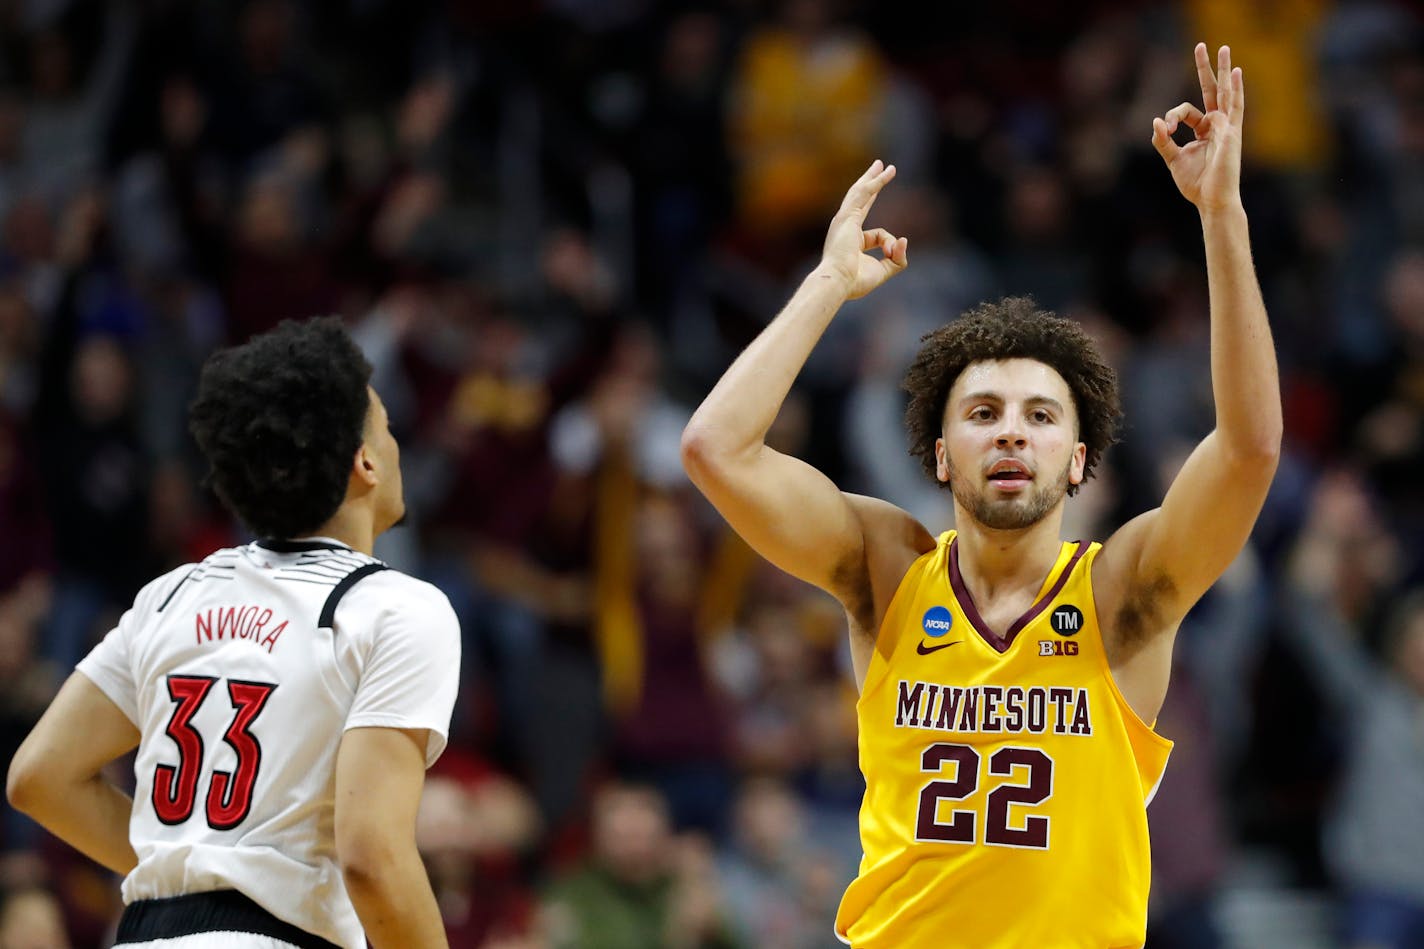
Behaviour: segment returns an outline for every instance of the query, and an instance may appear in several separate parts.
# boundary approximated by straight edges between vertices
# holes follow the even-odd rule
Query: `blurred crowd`
[[[856,0],[543,0],[0,0],[0,738],[7,760],[66,674],[153,574],[245,538],[206,490],[184,415],[205,356],[289,317],[341,313],[367,353],[402,447],[410,522],[380,542],[376,555],[445,589],[462,620],[465,668],[450,747],[429,779],[419,833],[453,946],[499,948],[834,947],[833,910],[856,865],[860,779],[843,615],[833,601],[761,563],[694,493],[679,467],[678,436],[691,408],[815,262],[826,222],[848,183],[876,156],[900,168],[872,221],[911,239],[908,273],[836,318],[770,436],[851,490],[890,498],[940,531],[952,508],[905,452],[898,381],[921,335],[981,299],[1022,292],[1090,327],[1121,372],[1129,427],[1102,474],[1068,505],[1068,536],[1099,537],[1157,501],[1187,451],[1213,425],[1200,225],[1149,145],[1151,117],[1195,98],[1191,45],[1231,43],[1248,88],[1244,197],[1282,366],[1288,451],[1250,549],[1185,622],[1160,731],[1178,743],[1151,815],[1155,856],[1150,948],[1337,944],[1346,928],[1384,948],[1424,944],[1424,135],[1424,12],[1403,0],[1107,0],[879,5]],[[118,910],[116,881],[8,809],[0,822],[0,949],[103,945]],[[1308,901],[1276,923],[1238,894]]]

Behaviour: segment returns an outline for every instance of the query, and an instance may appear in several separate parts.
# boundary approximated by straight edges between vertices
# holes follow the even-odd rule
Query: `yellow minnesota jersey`
[[[891,601],[858,703],[860,763],[867,785],[859,819],[864,859],[836,914],[836,933],[856,949],[1020,949],[1141,947],[1145,940],[1150,857],[1145,809],[1164,770],[1171,745],[1135,715],[1113,682],[1100,633],[1089,575],[1099,544],[1065,543],[1032,608],[1000,637],[986,628],[960,576],[953,530],[911,566]]]

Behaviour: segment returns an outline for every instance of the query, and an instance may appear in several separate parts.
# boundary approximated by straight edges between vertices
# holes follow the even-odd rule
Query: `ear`
[[[950,471],[945,440],[941,437],[935,440],[936,474],[937,479],[943,483],[948,483],[950,479]]]
[[[375,462],[368,451],[364,441],[358,448],[353,458],[351,477],[359,481],[368,487],[373,487],[379,483],[380,479]]]
[[[1085,475],[1086,455],[1086,443],[1078,442],[1074,449],[1069,471],[1069,482],[1073,485],[1078,485],[1082,483]]]

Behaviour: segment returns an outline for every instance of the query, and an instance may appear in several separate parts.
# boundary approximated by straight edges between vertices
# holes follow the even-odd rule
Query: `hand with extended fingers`
[[[1194,51],[1197,71],[1202,91],[1203,110],[1186,101],[1153,121],[1152,143],[1166,163],[1180,192],[1202,212],[1226,209],[1240,205],[1239,183],[1240,179],[1242,127],[1245,105],[1242,70],[1231,67],[1229,46],[1219,49],[1217,69],[1213,72],[1206,45],[1199,42]],[[1171,136],[1183,122],[1194,131],[1195,140],[1179,147]]]
[[[865,218],[882,188],[895,177],[896,170],[894,165],[885,166],[878,158],[851,187],[831,223],[825,241],[820,269],[845,281],[847,299],[856,299],[866,295],[906,268],[908,239],[895,237],[883,228],[864,229]],[[884,257],[874,257],[866,252],[879,248]]]

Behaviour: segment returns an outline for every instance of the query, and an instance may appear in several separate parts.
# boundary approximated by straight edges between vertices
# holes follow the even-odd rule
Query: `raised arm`
[[[1156,639],[1164,639],[1170,659],[1170,634],[1193,603],[1212,585],[1245,545],[1277,467],[1282,433],[1282,413],[1275,354],[1267,317],[1251,259],[1247,221],[1240,196],[1241,141],[1245,102],[1242,71],[1231,67],[1229,48],[1221,47],[1215,74],[1204,43],[1194,50],[1205,111],[1185,102],[1154,121],[1152,140],[1181,192],[1199,210],[1205,245],[1210,304],[1211,368],[1216,414],[1216,429],[1194,450],[1169,489],[1161,507],[1128,523],[1109,542],[1103,558],[1119,613],[1109,619],[1115,664]],[[1194,130],[1196,140],[1179,147],[1170,137],[1182,122]]]
[[[793,383],[815,345],[844,301],[864,296],[906,267],[907,241],[880,229],[864,229],[865,218],[881,189],[894,177],[895,168],[876,161],[848,192],[829,228],[822,259],[776,318],[731,365],[695,413],[682,434],[682,459],[692,480],[747,543],[776,566],[845,600],[855,592],[847,589],[848,573],[864,560],[865,537],[856,503],[841,493],[825,475],[805,463],[769,448],[764,439]],[[865,253],[877,247],[884,258]]]

